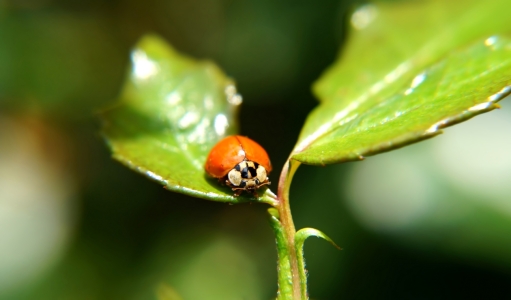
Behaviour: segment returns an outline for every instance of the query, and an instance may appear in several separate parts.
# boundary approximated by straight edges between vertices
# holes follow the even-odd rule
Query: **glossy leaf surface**
[[[365,6],[355,11],[351,19],[353,29],[348,40],[346,48],[335,63],[314,85],[314,92],[322,102],[308,117],[291,157],[305,164],[321,165],[361,159],[365,156],[375,154],[431,137],[442,132],[441,128],[460,122],[497,107],[495,103],[511,92],[511,37],[507,35],[511,30],[511,23],[507,14],[508,2],[503,0],[489,1],[450,1],[433,0],[386,3]]]
[[[235,203],[248,200],[247,196],[233,197],[233,192],[205,174],[204,165],[206,157],[212,147],[223,137],[237,132],[235,117],[241,99],[232,81],[228,78],[211,62],[194,60],[179,53],[157,36],[145,36],[131,52],[131,66],[118,104],[102,113],[103,125],[103,132],[113,152],[114,157],[129,167],[160,183],[170,190],[205,199]]]

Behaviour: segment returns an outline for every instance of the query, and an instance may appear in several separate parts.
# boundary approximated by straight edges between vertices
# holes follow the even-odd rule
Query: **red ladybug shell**
[[[266,170],[268,174],[271,172],[272,168],[268,155],[262,147],[254,141],[246,137],[235,135],[233,136],[229,136],[223,139],[214,146],[210,152],[206,161],[205,168],[207,173],[213,177],[218,178],[222,178],[239,163],[245,160],[253,161],[263,166]]]

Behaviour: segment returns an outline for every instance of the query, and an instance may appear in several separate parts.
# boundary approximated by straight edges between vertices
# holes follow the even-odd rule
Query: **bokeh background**
[[[147,31],[161,35],[179,50],[198,58],[212,59],[236,80],[245,100],[240,114],[242,133],[260,142],[269,152],[276,169],[280,169],[292,147],[307,114],[316,104],[309,86],[334,59],[344,42],[354,1],[337,1],[129,0],[5,0],[0,2],[0,299],[38,300],[91,299],[228,299],[271,299],[276,293],[276,252],[273,234],[267,222],[264,205],[230,205],[205,201],[172,193],[112,160],[99,132],[99,123],[94,112],[116,100],[127,68],[130,48]],[[325,232],[343,248],[342,252],[315,238],[305,243],[310,293],[313,299],[507,299],[511,293],[511,100],[504,99],[501,109],[446,130],[445,134],[419,144],[357,162],[323,168],[303,166],[298,171],[290,192],[296,227],[315,227]],[[277,171],[270,177],[276,183]]]

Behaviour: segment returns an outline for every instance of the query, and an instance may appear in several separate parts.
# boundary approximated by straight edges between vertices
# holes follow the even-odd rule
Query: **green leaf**
[[[278,280],[279,288],[277,298],[279,300],[289,300],[293,299],[293,290],[292,273],[290,259],[290,254],[287,242],[285,231],[280,221],[279,212],[274,208],[269,208],[268,212],[270,216],[270,224],[275,233],[276,239],[277,248],[278,256]]]
[[[212,147],[223,137],[237,132],[236,113],[241,100],[232,81],[224,75],[220,69],[209,61],[197,61],[179,53],[158,37],[151,35],[142,38],[131,53],[131,66],[119,100],[118,104],[102,113],[103,131],[115,158],[131,168],[160,183],[170,190],[205,199],[234,203],[250,200],[248,196],[233,197],[233,192],[205,174],[204,165],[207,155]]]
[[[296,233],[295,238],[295,245],[297,253],[299,271],[300,273],[300,280],[302,299],[308,299],[307,290],[307,276],[305,268],[304,248],[304,243],[307,238],[311,236],[315,236],[324,239],[329,242],[335,247],[340,250],[342,249],[331,239],[327,235],[320,231],[316,229],[312,228],[303,228]]]
[[[305,164],[321,165],[361,159],[365,156],[380,153],[431,137],[441,133],[441,128],[466,120],[476,115],[498,107],[495,103],[511,93],[511,37],[505,34],[511,31],[508,13],[509,2],[504,0],[488,1],[455,1],[432,0],[428,1],[403,1],[364,6],[354,13],[351,20],[354,27],[346,48],[337,60],[314,85],[314,91],[321,103],[308,117],[291,157]]]

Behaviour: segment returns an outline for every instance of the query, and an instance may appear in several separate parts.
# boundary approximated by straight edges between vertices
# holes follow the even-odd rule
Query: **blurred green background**
[[[228,205],[191,198],[170,192],[112,160],[101,136],[94,112],[115,100],[127,68],[130,47],[146,32],[162,35],[177,49],[194,57],[212,59],[236,81],[245,101],[240,114],[241,131],[266,147],[277,171],[270,178],[276,183],[278,172],[294,144],[305,117],[317,103],[310,91],[311,84],[334,59],[344,40],[353,1],[275,1],[189,0],[109,1],[19,0],[0,2],[0,299],[156,299],[159,295],[177,293],[184,299],[271,299],[276,293],[276,252],[274,238],[266,218],[265,205]],[[503,299],[511,297],[511,122],[510,99],[502,101],[503,109],[458,125],[435,139],[359,162],[321,168],[304,166],[297,172],[290,195],[296,228],[313,227],[324,231],[344,249],[340,252],[324,242],[312,238],[305,247],[312,299]]]

